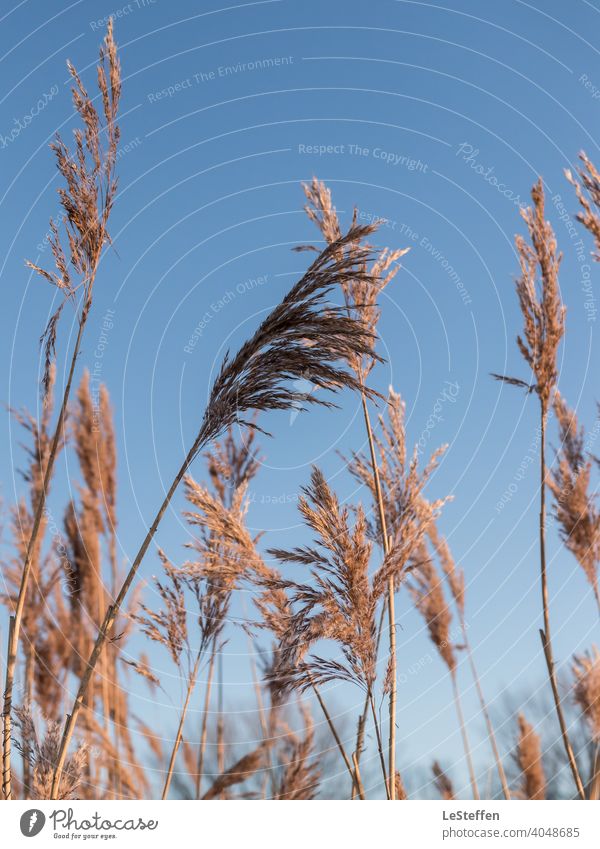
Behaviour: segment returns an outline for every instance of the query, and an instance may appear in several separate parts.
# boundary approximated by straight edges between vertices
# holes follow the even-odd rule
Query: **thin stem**
[[[262,792],[263,798],[267,799],[267,787],[270,779],[273,791],[275,788],[275,783],[273,779],[272,762],[270,747],[270,739],[271,737],[267,720],[256,666],[254,640],[248,633],[249,652],[252,678],[257,704],[259,719],[263,740],[266,745],[266,752],[268,768],[264,771]]]
[[[48,459],[44,473],[42,486],[27,547],[18,596],[13,618],[15,624],[9,631],[9,640],[7,650],[7,661],[3,708],[3,765],[2,790],[6,800],[12,799],[11,775],[11,720],[13,691],[22,620],[33,559],[33,555],[45,512],[48,488],[52,475],[65,420],[71,388],[84,330],[91,303],[91,293],[94,277],[92,276],[85,303],[82,310],[76,340],[71,359],[68,376],[58,417],[56,429],[51,444]]]
[[[477,784],[465,722],[460,697],[457,678],[455,670],[451,670],[451,678],[452,682],[454,699],[467,763],[474,799],[479,800],[480,796]]]
[[[191,697],[196,683],[200,663],[203,652],[199,651],[197,655],[193,669],[188,680],[188,685],[186,695],[181,714],[176,736],[172,750],[162,796],[162,801],[167,800],[171,782],[177,754],[182,741],[184,724]]]
[[[540,501],[539,526],[541,587],[543,618],[544,626],[540,634],[556,711],[561,731],[562,739],[579,796],[585,800],[585,792],[568,735],[567,727],[562,709],[558,687],[550,633],[549,606],[547,576],[545,532],[546,518],[546,473],[545,452],[546,426],[547,412],[543,402],[540,398],[540,410],[541,420],[540,424],[541,438],[540,463]]]
[[[95,668],[104,647],[110,637],[110,633],[118,614],[132,584],[143,559],[156,533],[158,527],[180,483],[204,442],[199,434],[184,460],[171,485],[154,519],[113,603],[108,607],[85,671],[81,678],[78,690],[71,713],[67,715],[53,778],[51,794],[52,800],[57,798],[66,756],[81,709],[86,691]]]
[[[485,721],[491,746],[495,759],[498,773],[504,795],[507,800],[511,799],[510,793],[505,773],[499,751],[493,726],[477,670],[469,641],[467,637],[466,629],[463,618],[461,624],[463,635],[463,639],[480,704]]]
[[[318,687],[311,679],[311,684],[319,704],[333,736],[348,771],[358,791],[361,800],[365,800],[364,790],[359,777],[355,772],[333,721],[322,697]]]
[[[360,758],[362,753],[367,717],[369,711],[370,703],[369,693],[367,693],[363,710],[358,722],[357,733],[356,750],[357,759],[360,763]],[[377,631],[376,648],[376,656],[378,655],[383,629],[387,601],[385,599],[382,607]]]
[[[576,786],[578,794],[581,799],[585,800],[585,791],[583,785],[577,766],[574,754],[568,735],[567,728],[562,709],[560,699],[556,677],[554,662],[552,657],[550,645],[543,630],[540,628],[540,636],[545,657],[556,710],[561,732],[561,735],[569,764]]]
[[[388,759],[388,774],[391,778],[389,784],[389,800],[395,800],[395,783],[394,779],[396,770],[395,763],[396,728],[397,676],[395,613],[395,596],[394,577],[390,576],[388,584],[388,614],[390,657],[389,730]],[[361,394],[363,412],[369,445],[372,466],[375,491],[379,514],[384,554],[386,557],[389,553],[389,543],[383,498],[372,430],[365,393],[364,390]]]
[[[196,799],[200,799],[201,782],[203,771],[208,729],[208,716],[216,653],[216,636],[212,645],[204,703],[200,745],[199,749],[196,780]]]
[[[587,798],[590,800],[598,800],[600,797],[600,743],[594,740],[593,745],[592,767],[591,770],[590,779],[588,785],[588,791]]]
[[[224,722],[223,701],[223,654],[221,649],[218,656],[218,679],[217,684],[218,688],[217,705],[217,726],[216,731],[217,765],[218,773],[223,774],[225,770]],[[222,791],[218,798],[222,799],[226,798],[224,790]]]
[[[391,797],[390,790],[390,782],[387,775],[381,735],[375,706],[372,694],[369,690],[369,703],[371,708],[376,734],[377,744],[381,767],[384,779],[384,784],[386,793],[386,797],[389,801]]]

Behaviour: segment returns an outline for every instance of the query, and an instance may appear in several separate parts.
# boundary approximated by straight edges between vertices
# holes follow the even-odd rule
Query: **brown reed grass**
[[[130,589],[139,567],[174,494],[192,462],[201,450],[234,423],[256,428],[253,418],[245,418],[244,413],[271,410],[297,409],[304,403],[331,406],[331,402],[301,392],[296,388],[298,379],[309,380],[317,388],[331,391],[360,388],[357,379],[338,362],[346,362],[353,352],[364,353],[371,343],[370,336],[357,321],[346,315],[340,307],[323,308],[324,299],[334,288],[349,279],[368,275],[357,266],[368,256],[368,250],[357,246],[373,228],[352,227],[346,236],[323,251],[305,274],[262,323],[251,339],[242,346],[235,357],[226,356],[213,386],[198,434],[173,480],[116,597],[107,610],[72,709],[67,718],[56,771],[54,792],[58,793],[61,770],[91,676],[111,632],[114,620]]]
[[[540,737],[535,731],[532,725],[528,723],[524,715],[520,713],[517,718],[519,730],[519,734],[515,756],[522,778],[521,786],[519,792],[522,799],[541,800],[546,799],[546,779],[543,766],[541,744]]]
[[[541,177],[531,190],[533,205],[521,213],[526,224],[531,246],[519,234],[515,239],[521,273],[515,285],[524,323],[523,336],[517,336],[518,349],[532,371],[533,381],[493,374],[496,379],[537,394],[540,408],[540,500],[539,523],[540,568],[543,627],[540,631],[543,650],[564,746],[577,789],[581,799],[585,795],[569,736],[561,705],[551,639],[546,554],[546,488],[548,480],[546,464],[546,431],[549,408],[556,388],[557,376],[557,351],[564,333],[565,309],[561,301],[559,283],[559,268],[561,259],[553,229],[545,217],[545,202],[543,184]]]
[[[14,611],[8,648],[3,710],[3,769],[2,788],[5,799],[11,799],[11,719],[14,678],[21,632],[21,625],[34,553],[42,524],[48,490],[63,430],[75,368],[88,316],[92,305],[94,284],[103,249],[110,240],[107,227],[117,187],[115,172],[119,134],[117,115],[121,91],[121,76],[111,19],[108,24],[97,71],[99,89],[103,107],[102,116],[93,104],[77,72],[69,62],[68,68],[74,83],[72,90],[73,104],[84,128],[74,130],[74,147],[71,151],[59,135],[51,146],[56,158],[57,168],[66,185],[58,190],[69,249],[69,260],[62,245],[57,222],[50,222],[50,245],[57,270],[48,271],[32,263],[27,264],[44,279],[57,288],[62,299],[42,335],[45,351],[45,364],[43,382],[44,396],[48,395],[51,385],[59,319],[66,304],[71,303],[76,307],[78,329],[55,431],[49,450],[39,499],[32,524],[22,571],[19,593]],[[101,135],[107,136],[103,145]]]

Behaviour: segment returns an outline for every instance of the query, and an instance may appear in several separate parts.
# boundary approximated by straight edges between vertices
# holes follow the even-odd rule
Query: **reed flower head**
[[[315,751],[315,741],[314,724],[308,710],[302,710],[305,732],[301,735],[288,729],[284,729],[282,743],[279,756],[280,762],[280,776],[274,794],[274,800],[309,800],[314,799],[318,791],[320,776],[320,772]]]
[[[579,429],[576,414],[569,409],[557,390],[553,404],[559,427],[560,447],[556,464],[548,480],[548,485],[555,498],[555,513],[565,545],[574,556],[584,572],[600,605],[598,586],[598,561],[600,557],[600,516],[595,495],[589,491],[592,465],[591,459],[585,456],[583,429]]]
[[[445,445],[435,451],[423,470],[419,469],[417,448],[408,459],[405,419],[405,406],[399,394],[390,387],[389,395],[386,407],[387,417],[379,416],[380,436],[374,436],[389,545],[389,552],[374,578],[374,586],[377,596],[386,591],[390,576],[397,584],[404,579],[407,565],[412,555],[419,547],[424,535],[447,499],[440,499],[429,503],[422,495],[424,489],[445,450]],[[369,524],[369,535],[383,547],[383,533],[379,515],[377,495],[370,457],[361,453],[353,455],[349,464],[349,470],[360,483],[367,487],[372,499],[374,522]]]
[[[432,763],[432,770],[434,778],[434,783],[442,799],[448,801],[452,801],[456,798],[452,783],[449,777],[444,771],[437,760]]]
[[[565,307],[561,303],[559,284],[559,268],[562,256],[558,251],[556,239],[552,227],[545,217],[543,182],[540,178],[531,191],[533,206],[521,212],[527,227],[531,244],[527,243],[521,235],[516,236],[515,242],[519,258],[521,273],[515,285],[524,322],[523,336],[517,336],[517,344],[522,355],[533,373],[534,383],[494,374],[494,378],[538,393],[544,415],[547,413],[552,393],[557,381],[557,351],[564,332]]]
[[[528,723],[524,715],[520,713],[518,717],[519,734],[515,758],[522,777],[520,793],[522,798],[532,800],[544,800],[546,793],[546,780],[543,766],[540,737],[535,731],[532,725]]]
[[[343,388],[360,389],[359,379],[341,365],[356,355],[363,355],[371,350],[373,343],[372,333],[346,312],[344,308],[325,304],[326,296],[336,287],[356,278],[367,280],[371,276],[362,268],[370,251],[360,243],[374,228],[354,226],[336,242],[326,248],[233,358],[227,354],[212,388],[197,442],[200,449],[236,423],[257,429],[255,419],[243,417],[249,411],[304,409],[306,404],[333,406],[331,402],[298,388],[308,382],[318,389],[337,391]]]
[[[594,238],[597,250],[595,257],[596,261],[600,261],[600,217],[598,213],[600,206],[600,174],[583,150],[579,155],[582,166],[576,169],[576,177],[569,169],[565,170],[565,175],[575,189],[582,211],[577,214],[578,221],[584,225]]]
[[[408,584],[409,591],[417,609],[423,617],[427,625],[431,640],[452,674],[454,674],[456,667],[456,659],[453,646],[450,637],[452,615],[445,598],[442,580],[429,556],[425,542],[423,542],[413,557],[414,565]]]
[[[350,313],[361,322],[374,341],[376,328],[380,317],[378,299],[381,293],[399,271],[398,260],[410,250],[409,248],[393,250],[386,248],[374,253],[368,276],[358,275],[344,282],[343,288],[346,305]],[[336,210],[333,204],[330,191],[325,184],[315,177],[310,184],[302,184],[307,201],[305,209],[309,217],[317,226],[328,244],[332,244],[340,238],[342,232]],[[350,365],[363,382],[375,363],[374,348],[368,356],[353,354],[349,361]],[[366,271],[367,265],[366,260],[362,265],[361,271]],[[356,210],[352,221],[356,223]]]
[[[373,686],[376,669],[376,631],[375,614],[377,598],[370,584],[368,573],[371,546],[366,537],[366,522],[361,508],[357,512],[354,527],[350,526],[348,508],[342,508],[319,469],[313,468],[310,485],[304,488],[298,506],[307,526],[315,533],[315,544],[290,550],[272,549],[268,552],[283,563],[303,564],[311,569],[312,584],[283,580],[278,585],[288,593],[292,613],[288,621],[288,628],[278,649],[282,661],[277,666],[277,680],[270,682],[282,689],[294,687],[304,690],[314,685],[335,679],[353,681],[368,690]],[[300,663],[308,648],[320,639],[332,640],[341,648],[343,661],[311,655]]]
[[[17,747],[28,758],[32,777],[29,791],[32,799],[46,800],[51,798],[52,777],[58,754],[61,737],[61,722],[48,721],[43,739],[39,739],[29,705],[16,709],[16,722],[19,732],[19,738],[16,743]],[[61,800],[80,798],[85,767],[88,759],[88,746],[82,742],[65,763],[64,776],[61,786]]]
[[[596,743],[600,743],[600,653],[597,647],[593,646],[592,651],[574,658],[573,667],[573,674],[575,679],[574,692],[575,701],[581,709]]]
[[[106,36],[100,50],[100,59],[97,69],[97,76],[102,105],[102,115],[96,108],[75,68],[68,62],[68,69],[74,83],[72,90],[73,104],[83,126],[74,130],[74,146],[71,150],[58,134],[51,146],[56,158],[57,168],[65,183],[58,191],[63,212],[62,219],[69,247],[68,260],[59,231],[60,222],[51,221],[49,242],[55,263],[55,271],[48,271],[29,261],[28,266],[60,291],[62,298],[58,308],[50,318],[41,340],[45,345],[45,370],[43,383],[46,394],[49,388],[50,368],[54,357],[58,322],[66,302],[76,303],[78,289],[83,290],[81,320],[85,323],[92,301],[92,290],[97,267],[104,245],[109,243],[108,222],[117,189],[115,171],[120,130],[116,119],[121,93],[121,74],[111,19],[108,23]]]

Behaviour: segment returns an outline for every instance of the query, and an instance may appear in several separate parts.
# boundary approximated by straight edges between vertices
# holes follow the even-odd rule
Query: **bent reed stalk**
[[[106,36],[100,50],[100,61],[97,67],[99,94],[103,105],[104,125],[75,68],[68,62],[68,70],[74,82],[72,97],[75,110],[83,124],[83,130],[74,131],[75,151],[70,151],[58,134],[51,146],[57,160],[57,167],[67,186],[58,190],[70,249],[70,261],[66,259],[56,222],[50,221],[50,244],[56,267],[56,272],[49,272],[31,262],[26,263],[30,268],[62,293],[63,300],[51,318],[42,337],[45,347],[44,391],[47,395],[54,356],[58,323],[64,306],[69,302],[76,303],[78,289],[83,291],[78,319],[78,329],[56,427],[43,477],[43,483],[27,547],[7,653],[7,663],[3,707],[3,766],[2,789],[4,798],[11,799],[11,723],[14,680],[23,614],[33,555],[46,507],[47,495],[64,426],[77,361],[85,328],[92,304],[94,284],[104,245],[110,242],[107,226],[118,183],[114,174],[120,130],[116,121],[121,90],[121,76],[111,19],[108,23]],[[81,277],[78,284],[71,277],[71,268]],[[101,146],[100,135],[106,133],[106,149]]]
[[[307,403],[331,407],[331,403],[291,388],[308,380],[318,388],[335,391],[345,387],[357,390],[361,387],[353,374],[335,363],[346,362],[351,356],[364,354],[372,344],[371,334],[356,320],[337,307],[324,306],[324,300],[331,290],[350,279],[370,279],[363,267],[370,253],[360,242],[375,228],[352,226],[348,233],[322,252],[305,274],[264,321],[250,340],[243,345],[233,360],[226,355],[221,370],[214,383],[200,429],[158,510],[116,598],[109,606],[79,686],[71,712],[67,716],[52,783],[51,798],[57,798],[65,760],[89,682],[105,644],[110,638],[111,629],[169,504],[195,457],[227,428],[236,423],[257,429],[255,421],[243,419],[242,414],[251,411],[297,409]]]

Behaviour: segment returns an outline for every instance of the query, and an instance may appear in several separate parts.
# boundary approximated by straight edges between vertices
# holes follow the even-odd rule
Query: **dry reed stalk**
[[[179,749],[183,739],[183,729],[192,694],[195,688],[201,661],[208,645],[216,642],[223,627],[230,597],[223,594],[220,582],[205,579],[201,573],[196,572],[192,575],[186,570],[175,569],[164,553],[160,552],[166,578],[165,582],[156,581],[157,592],[163,603],[163,610],[153,611],[145,605],[140,605],[142,612],[132,617],[141,627],[143,633],[151,640],[164,646],[186,681],[186,693],[180,714],[178,726],[167,769],[162,798],[167,798]],[[197,603],[200,638],[197,650],[191,651],[186,600],[186,590],[191,591]],[[147,670],[134,662],[130,662],[131,666],[147,678]]]
[[[380,725],[373,696],[371,689],[367,695],[375,729],[377,748],[384,781],[384,786],[387,800],[391,800],[392,798],[390,787],[390,781],[386,769],[386,764],[384,754],[383,743],[380,729]]]
[[[197,765],[195,787],[196,799],[200,799],[201,785],[208,732],[208,718],[212,685],[217,647],[216,640],[213,640],[210,657],[203,709],[201,732]]]
[[[557,242],[550,223],[545,219],[543,183],[541,177],[531,190],[533,206],[521,212],[528,229],[531,246],[520,235],[516,237],[515,242],[519,257],[521,273],[515,285],[524,323],[523,337],[517,336],[517,345],[532,373],[534,382],[493,374],[496,379],[538,395],[540,409],[540,501],[539,524],[540,568],[543,627],[540,634],[556,711],[560,726],[562,739],[578,793],[582,799],[585,795],[563,714],[558,686],[550,632],[546,553],[546,488],[548,481],[545,456],[547,418],[557,381],[557,351],[564,333],[565,308],[561,303],[559,285],[559,268],[562,256],[557,251]]]
[[[304,733],[302,737],[292,732],[288,729],[283,741],[283,755],[284,761],[281,765],[281,776],[273,796],[274,800],[307,800],[314,799],[317,792],[320,778],[320,773],[314,751],[314,725],[307,709],[303,709]]]
[[[336,363],[346,362],[352,354],[366,351],[372,343],[364,329],[339,308],[323,306],[324,297],[335,287],[350,279],[369,276],[358,268],[368,254],[367,250],[359,247],[361,240],[373,231],[371,227],[353,227],[343,238],[323,251],[305,274],[264,321],[249,341],[245,343],[232,360],[227,356],[213,386],[200,429],[190,449],[172,482],[113,603],[108,607],[71,711],[67,716],[55,778],[53,793],[58,793],[61,770],[91,676],[110,634],[117,614],[126,597],[166,510],[192,462],[202,449],[235,423],[255,428],[254,421],[243,419],[242,414],[249,411],[296,409],[304,403],[332,404],[292,388],[300,378],[311,381],[317,388],[335,391],[345,388],[359,389],[357,378]]]
[[[448,801],[454,801],[456,798],[453,786],[451,781],[438,762],[439,761],[434,761],[432,765],[432,770],[434,777],[434,783],[442,799]]]
[[[374,337],[380,316],[377,298],[399,271],[398,260],[410,250],[409,248],[391,251],[385,248],[377,254],[371,269],[371,280],[367,282],[359,279],[349,281],[343,288],[348,312],[354,315]],[[389,542],[385,525],[385,515],[371,423],[367,403],[366,380],[375,363],[374,348],[364,356],[353,356],[349,362],[360,382],[363,414],[371,459],[375,504],[382,530],[382,546],[384,557],[389,556]],[[332,202],[331,193],[324,183],[314,178],[310,184],[302,184],[307,201],[305,209],[309,217],[318,227],[327,243],[331,244],[339,238],[341,230],[336,210]],[[394,599],[395,594],[393,579],[389,578],[387,606],[388,613],[390,669],[388,763],[388,775],[395,775],[397,677],[395,608]],[[359,762],[362,746],[362,737],[368,709],[368,698],[366,698],[358,733],[356,751]],[[395,799],[395,785],[391,782],[390,799]]]
[[[429,557],[425,540],[423,540],[419,551],[414,555],[415,567],[412,573],[412,579],[408,586],[416,607],[424,618],[432,641],[448,669],[451,678],[454,700],[468,768],[473,795],[476,800],[480,798],[460,696],[457,675],[457,663],[454,648],[450,638],[451,622],[451,613],[444,595],[442,581]]]
[[[241,758],[229,769],[223,772],[216,778],[211,787],[203,797],[204,800],[208,800],[223,797],[225,791],[231,787],[243,782],[260,770],[263,766],[267,747],[266,743],[261,743],[256,749]]]
[[[387,405],[387,420],[382,416],[378,417],[382,437],[374,438],[365,400],[363,404],[369,447],[369,457],[355,453],[349,466],[352,473],[359,482],[367,487],[371,494],[376,518],[374,526],[370,530],[371,536],[379,542],[385,552],[383,570],[386,580],[388,618],[394,620],[393,600],[395,590],[405,576],[406,565],[444,501],[440,500],[430,504],[421,498],[421,493],[445,447],[434,453],[423,471],[418,470],[416,449],[409,462],[406,449],[405,408],[401,397],[391,389]],[[393,694],[396,685],[395,652],[390,652],[389,682],[390,704],[394,703],[390,716],[395,715],[395,698]],[[356,749],[359,757],[362,746],[367,708],[367,699],[358,728]],[[378,648],[383,622],[384,610],[382,610],[377,639]],[[388,751],[388,761],[395,754],[395,744]],[[395,731],[389,737],[395,742]],[[395,648],[395,634],[391,638]]]
[[[594,752],[591,771],[588,786],[587,798],[597,800],[600,796],[600,653],[596,646],[592,646],[592,651],[574,658],[572,669],[575,681],[574,688],[574,699],[581,709],[591,733]]]
[[[44,515],[47,494],[64,425],[74,373],[86,324],[92,304],[94,282],[104,246],[110,242],[107,227],[117,185],[114,171],[116,163],[119,128],[116,122],[121,89],[120,67],[110,19],[106,36],[100,51],[100,62],[98,66],[98,84],[103,105],[104,125],[73,65],[67,65],[75,84],[72,90],[74,106],[83,123],[83,129],[74,132],[75,148],[72,153],[58,135],[51,146],[56,156],[58,169],[67,184],[59,192],[70,251],[70,262],[66,258],[55,221],[50,223],[51,236],[50,243],[57,272],[49,272],[29,262],[32,269],[61,292],[63,300],[51,318],[42,337],[45,345],[44,391],[48,391],[57,335],[57,326],[64,306],[69,302],[78,305],[78,330],[56,426],[45,470],[41,495],[34,519],[23,567],[20,590],[15,611],[11,642],[8,647],[3,712],[3,769],[2,788],[5,799],[11,799],[11,717],[14,680],[23,613],[34,552]],[[105,131],[107,136],[106,147],[102,146],[100,136]],[[71,267],[79,277],[79,282],[71,278]]]
[[[201,529],[203,536],[190,546],[200,558],[200,563],[187,565],[193,571],[200,569],[219,582],[223,593],[230,593],[240,580],[249,577],[265,589],[264,598],[257,603],[267,626],[280,638],[286,633],[289,626],[290,608],[280,584],[280,575],[265,565],[255,547],[256,540],[251,537],[244,524],[246,486],[258,467],[252,459],[251,442],[247,443],[242,451],[236,451],[231,433],[210,457],[210,470],[216,497],[187,477],[186,484],[189,499],[200,511],[186,513],[187,521]],[[364,789],[355,781],[352,767],[336,728],[315,681],[311,678],[310,683],[345,764],[360,794],[364,797]],[[280,668],[273,680],[282,675]]]
[[[581,152],[578,156],[583,166],[577,169],[575,177],[569,169],[565,170],[565,175],[575,189],[577,197],[583,211],[577,214],[577,218],[592,235],[595,241],[597,252],[594,258],[600,262],[600,217],[597,212],[600,207],[600,174],[585,152]]]
[[[541,743],[539,736],[525,718],[523,714],[518,714],[519,736],[515,757],[519,768],[522,774],[522,781],[521,794],[522,798],[533,800],[544,800],[546,795],[546,780],[542,762]]]
[[[595,743],[600,743],[600,653],[597,647],[593,646],[592,651],[582,655],[574,657],[572,669],[575,681],[574,690],[574,699],[579,706],[588,725]]]
[[[439,534],[436,523],[432,522],[428,528],[428,537],[437,555],[453,599],[460,623],[463,645],[466,651],[482,712],[485,720],[489,738],[504,796],[508,801],[511,797],[505,772],[497,743],[493,725],[476,666],[468,635],[465,614],[465,578],[463,569],[458,570],[446,539]]]
[[[176,759],[183,737],[183,730],[186,716],[192,694],[195,687],[202,657],[202,653],[198,653],[197,657],[188,681],[185,698],[181,712],[175,739],[172,749],[162,794],[162,800],[166,800],[168,796]]]
[[[21,737],[17,742],[18,748],[29,753],[32,778],[30,790],[32,799],[46,800],[50,798],[52,778],[60,740],[60,723],[51,721],[47,724],[45,733],[41,741],[36,730],[29,706],[16,709],[16,724]],[[82,783],[88,748],[85,744],[81,744],[66,764],[62,799],[76,798],[76,794]]]
[[[279,572],[268,566],[261,560],[256,562],[255,582],[262,590],[262,594],[254,601],[263,618],[256,626],[270,630],[279,642],[280,647],[285,646],[285,651],[275,660],[265,674],[270,688],[272,704],[271,710],[276,713],[292,683],[289,674],[290,663],[297,667],[297,671],[303,670],[309,684],[313,691],[351,779],[353,792],[357,792],[361,799],[365,798],[364,789],[359,775],[355,771],[321,693],[307,666],[302,661],[310,646],[311,638],[301,643],[290,641],[292,610],[290,600],[286,594],[285,585]]]
[[[555,515],[561,530],[561,535],[568,550],[574,555],[592,588],[598,609],[600,614],[600,595],[598,585],[598,562],[600,558],[600,514],[597,507],[597,496],[590,489],[592,462],[585,454],[584,429],[579,429],[576,414],[569,409],[557,390],[555,394],[553,405],[559,427],[560,445],[557,464],[548,480],[548,485],[555,498]]]

